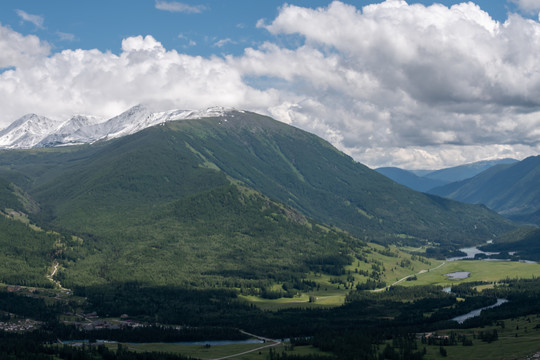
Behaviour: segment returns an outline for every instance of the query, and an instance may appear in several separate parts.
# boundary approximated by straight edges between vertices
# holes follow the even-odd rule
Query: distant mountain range
[[[50,147],[91,143],[96,141],[117,138],[135,133],[146,128],[169,121],[193,119],[222,115],[226,109],[222,107],[214,107],[199,111],[185,110],[173,110],[162,112],[150,112],[144,105],[137,105],[119,115],[108,120],[104,120],[94,116],[76,115],[65,121],[56,121],[34,114],[28,114],[20,118],[4,129],[0,131],[0,148],[11,149],[19,149],[39,147]]]
[[[483,204],[509,218],[519,221],[540,224],[540,156],[534,156],[515,163],[494,166],[469,179],[449,184],[430,190],[430,193],[469,203]]]
[[[484,161],[434,171],[418,170],[407,170],[391,167],[375,169],[380,173],[403,185],[415,190],[432,194],[472,204],[482,204],[510,219],[519,222],[540,225],[540,156],[534,156],[520,161],[508,158],[496,160]]]
[[[513,164],[519,160],[509,158],[504,159],[490,160],[483,161],[437,170],[406,170],[395,167],[385,167],[377,168],[376,171],[403,185],[407,186],[412,189],[423,192],[429,192],[431,189],[455,182],[471,178],[495,165],[504,164]]]

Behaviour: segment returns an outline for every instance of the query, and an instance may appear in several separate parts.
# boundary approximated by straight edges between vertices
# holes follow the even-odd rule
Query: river
[[[501,253],[497,252],[485,252],[480,250],[476,247],[470,247],[466,248],[458,249],[467,255],[458,257],[447,258],[446,261],[454,261],[471,259],[475,259],[475,255],[479,254],[483,254],[488,257],[492,255],[497,255]],[[489,261],[512,261],[509,259],[501,259],[485,258],[478,260]],[[520,259],[519,262],[528,263],[537,263],[539,262],[528,260],[524,260]],[[511,256],[515,254],[515,252],[508,252]]]
[[[476,247],[471,247],[467,248],[463,248],[459,249],[461,251],[467,254],[465,256],[449,258],[445,259],[448,261],[453,261],[469,259],[474,259],[476,254],[485,254],[486,256],[498,254],[498,252],[485,252],[481,250],[480,250]]]
[[[506,299],[497,299],[497,302],[494,304],[489,306],[474,310],[466,314],[455,317],[450,320],[457,321],[460,325],[461,324],[466,320],[480,315],[481,311],[483,310],[490,309],[499,306],[509,301]]]

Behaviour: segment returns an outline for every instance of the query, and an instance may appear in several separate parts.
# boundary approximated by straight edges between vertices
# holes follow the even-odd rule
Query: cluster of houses
[[[87,331],[107,329],[110,330],[115,330],[135,327],[139,327],[144,326],[143,324],[130,320],[126,314],[122,315],[119,320],[108,320],[100,319],[96,312],[84,314],[77,314],[75,315],[86,320],[84,321],[69,322],[74,325],[80,329]],[[74,315],[70,313],[66,313],[66,315]]]
[[[0,322],[0,331],[13,332],[22,332],[31,331],[39,328],[43,324],[40,322],[35,320],[29,319],[21,319],[19,320],[12,320],[5,322]]]

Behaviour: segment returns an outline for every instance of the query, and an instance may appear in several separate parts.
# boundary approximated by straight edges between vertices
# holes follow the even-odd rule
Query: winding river
[[[466,320],[480,315],[480,313],[484,310],[494,308],[499,306],[509,301],[506,299],[497,299],[497,302],[494,304],[489,306],[474,310],[466,314],[455,317],[450,320],[455,321],[461,324]]]

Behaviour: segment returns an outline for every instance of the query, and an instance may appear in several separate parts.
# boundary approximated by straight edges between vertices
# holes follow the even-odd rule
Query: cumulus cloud
[[[38,28],[42,29],[44,28],[43,23],[44,25],[44,18],[43,16],[30,14],[22,10],[18,9],[16,10],[15,10],[18,16],[24,21],[29,22],[33,24]]]
[[[301,96],[300,101],[280,105],[269,110],[276,116],[327,138],[333,137],[334,144],[364,162],[374,165],[433,163],[430,153],[439,158],[439,165],[460,163],[464,160],[475,161],[479,151],[468,153],[472,146],[489,149],[495,154],[503,154],[507,146],[525,145],[529,152],[521,150],[520,154],[538,152],[540,140],[536,130],[540,125],[540,65],[536,60],[540,55],[540,23],[512,14],[504,24],[494,20],[478,6],[470,2],[447,7],[437,4],[428,7],[419,4],[409,5],[404,1],[390,0],[379,4],[368,5],[361,9],[336,1],[325,8],[312,9],[289,5],[282,7],[277,18],[270,23],[260,22],[259,26],[278,36],[302,37],[303,41],[299,47],[287,48],[268,43],[257,49],[247,49],[243,57],[236,59],[249,76],[273,77],[282,92],[286,90]],[[456,156],[456,149],[464,149],[461,156]]]
[[[540,153],[540,23],[512,14],[503,24],[494,20],[478,6],[470,2],[452,6],[408,4],[404,1],[390,0],[358,8],[335,1],[326,7],[313,9],[290,5],[282,6],[276,19],[258,22],[262,31],[267,31],[276,38],[255,48],[247,48],[241,56],[214,56],[207,58],[186,55],[167,49],[152,36],[124,38],[120,54],[95,50],[67,50],[51,55],[49,46],[33,36],[24,36],[0,25],[0,67],[16,66],[0,74],[0,125],[4,125],[29,111],[60,119],[75,113],[90,113],[106,117],[115,115],[136,103],[151,103],[164,109],[177,108],[195,109],[215,105],[231,106],[268,113],[280,120],[320,135],[359,161],[371,166],[395,165],[410,168],[434,168],[499,157],[522,157]]]
[[[42,42],[37,36],[32,35],[24,36],[7,27],[0,25],[0,68],[15,67],[32,63],[46,56],[50,53],[50,47],[46,42]]]
[[[0,105],[2,109],[1,119],[3,126],[26,113],[33,112],[60,120],[66,119],[74,113],[87,113],[107,117],[113,116],[138,103],[152,104],[164,109],[180,108],[187,109],[197,109],[215,105],[247,107],[264,109],[269,104],[274,103],[272,91],[262,92],[246,85],[242,80],[240,72],[228,65],[224,59],[216,57],[209,58],[195,57],[181,54],[174,50],[167,50],[151,36],[138,36],[123,39],[121,53],[117,55],[110,52],[102,52],[98,50],[66,50],[49,56],[45,55],[35,61],[0,74]]]
[[[161,10],[172,12],[191,13],[201,13],[207,9],[204,5],[189,5],[184,3],[172,1],[166,1],[156,0],[155,4],[155,8]]]

